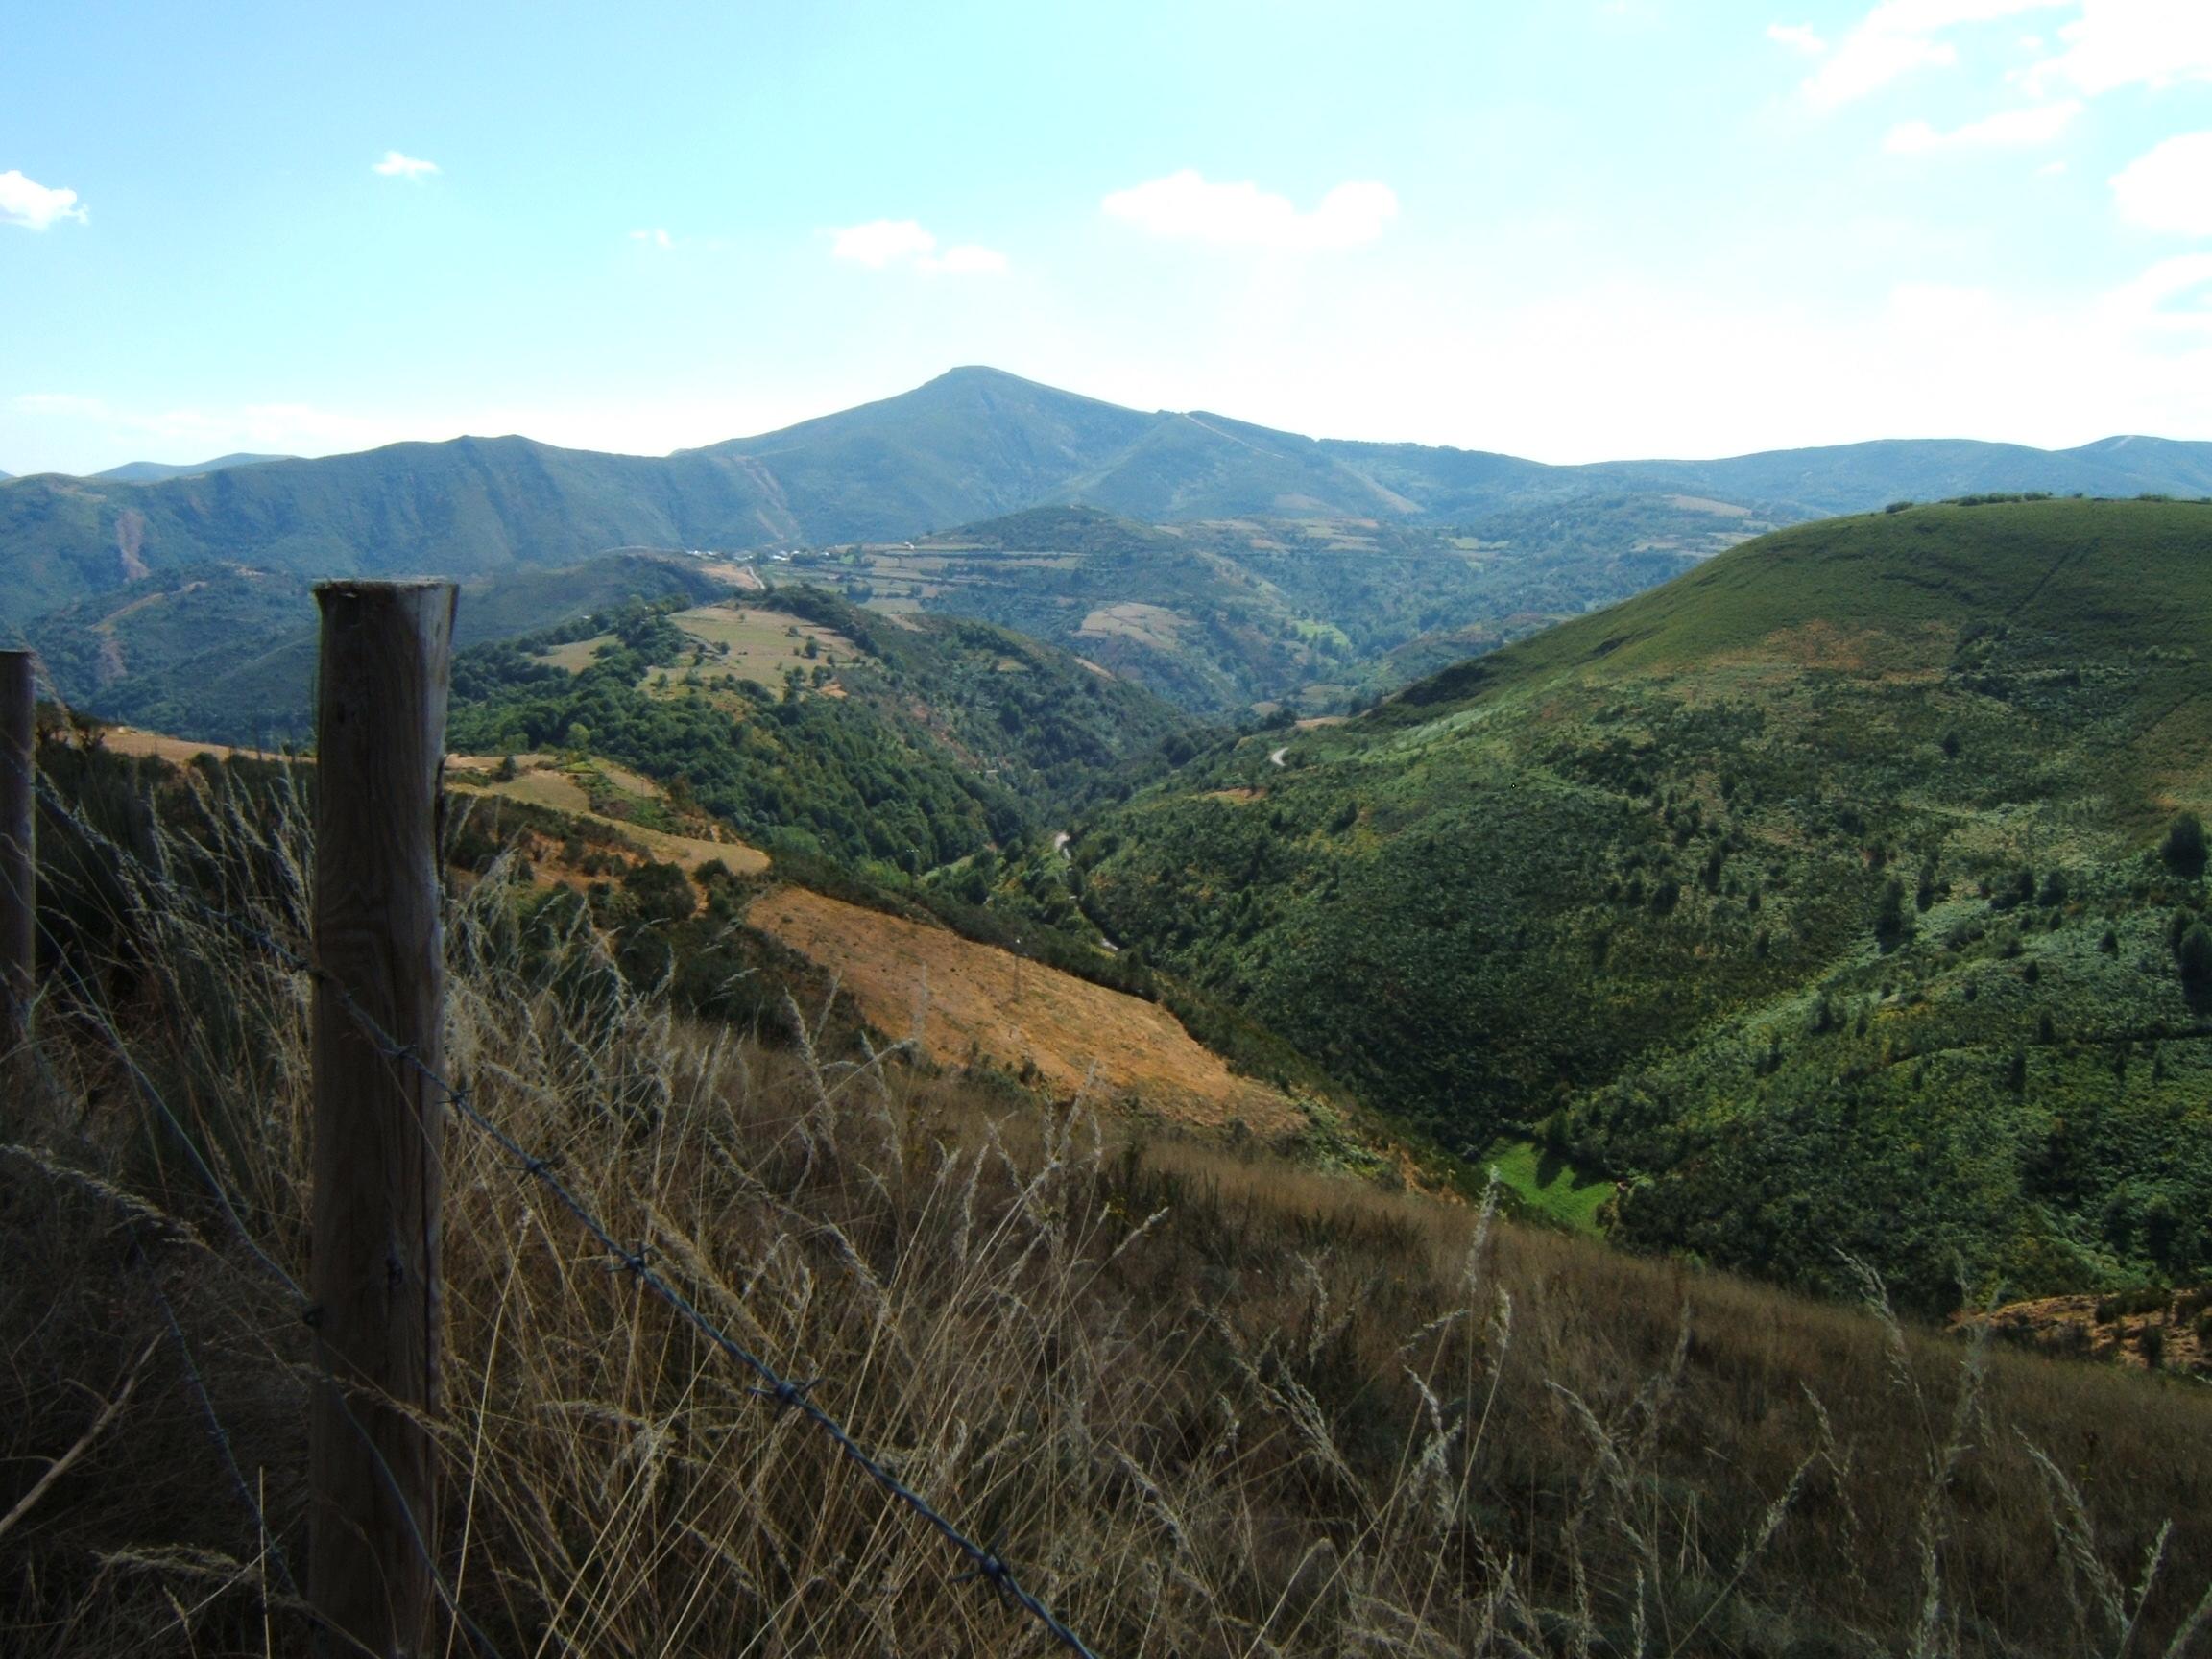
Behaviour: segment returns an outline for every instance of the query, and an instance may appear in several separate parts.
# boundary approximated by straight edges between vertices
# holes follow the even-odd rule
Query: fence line
[[[386,1062],[405,1066],[442,1095],[457,1115],[515,1161],[518,1172],[541,1184],[632,1280],[652,1293],[713,1347],[761,1379],[752,1393],[782,1409],[798,1411],[888,1496],[928,1525],[971,1565],[954,1582],[981,1582],[1036,1621],[1057,1643],[1081,1659],[1098,1659],[1094,1650],[1026,1586],[1000,1554],[971,1537],[854,1439],[841,1422],[809,1396],[822,1379],[800,1381],[785,1377],[769,1360],[746,1348],[650,1264],[643,1251],[623,1246],[601,1220],[555,1173],[552,1161],[531,1152],[475,1105],[469,1084],[455,1085],[379,1027],[346,988],[306,955],[257,926],[191,895],[90,824],[41,777],[38,793],[72,827],[204,917],[329,993]],[[304,1302],[301,1286],[252,1239],[242,1218],[217,1185],[216,1194],[248,1245]],[[446,1592],[440,1574],[440,1597],[480,1642],[483,1638]],[[159,1101],[160,1109],[180,1137],[184,1138],[181,1122]],[[158,1102],[143,1073],[125,1057],[143,1088]],[[194,1151],[195,1162],[211,1184],[215,1174]]]
[[[298,1280],[253,1237],[236,1201],[198,1146],[180,1114],[171,1106],[122,1042],[112,1009],[96,1002],[94,1025],[130,1076],[135,1092],[183,1146],[194,1170],[259,1267],[287,1292],[301,1322],[312,1329],[315,1322],[313,1302]],[[188,1374],[232,1478],[259,1527],[282,1559],[279,1547],[235,1459],[231,1442],[195,1363],[186,1338],[164,1292],[149,1282],[180,1347]],[[437,1598],[482,1654],[500,1659],[497,1647],[459,1604],[420,1528],[409,1526],[408,1542],[429,1575]],[[39,791],[79,830],[178,897],[189,902],[210,920],[223,921],[224,913],[175,887],[74,812],[40,779]],[[313,1368],[319,1380],[330,1384],[344,1417],[387,1487],[397,1493],[399,1484],[378,1447],[345,1401],[345,1390],[322,1357],[319,1340]],[[342,1638],[300,1594],[287,1563],[282,1571],[301,1614],[317,1629]],[[61,942],[40,925],[50,947],[60,951]],[[143,1257],[143,1247],[132,1225],[133,1248]],[[271,937],[267,943],[280,952],[284,948]]]
[[[187,1381],[207,1423],[210,1437],[220,1454],[238,1495],[254,1522],[265,1551],[275,1564],[289,1597],[304,1605],[285,1551],[238,1462],[230,1435],[222,1421],[171,1301],[156,1280],[148,1264],[148,1286],[159,1309],[181,1359]],[[142,1254],[143,1248],[133,1230],[133,1249]]]

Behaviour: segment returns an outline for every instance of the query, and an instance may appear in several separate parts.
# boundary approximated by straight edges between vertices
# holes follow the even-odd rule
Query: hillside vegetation
[[[1848,1283],[1839,1251],[1876,1261],[1916,1305],[1954,1306],[1964,1283],[2022,1294],[2212,1277],[2212,940],[2198,821],[2212,804],[2212,504],[2016,502],[1917,509],[1791,528],[1725,554],[1653,592],[1430,678],[1354,723],[1225,742],[1155,789],[1084,826],[1062,883],[1097,927],[1259,1019],[1381,1104],[1472,1157],[1516,1126],[1625,1186],[1609,1217],[1617,1237],[1833,1288]]]
[[[1743,511],[1650,497],[1620,497],[1586,503],[1570,515],[1549,510],[1494,515],[1474,526],[1416,527],[1389,521],[1270,517],[1149,525],[1083,507],[1041,508],[901,543],[858,545],[798,555],[792,565],[808,579],[832,581],[874,608],[976,615],[1048,640],[1148,686],[1191,712],[1218,717],[1279,703],[1306,712],[1331,712],[1416,677],[1425,655],[1452,661],[1647,588],[1773,525]]]
[[[28,636],[54,685],[70,703],[108,719],[208,741],[270,745],[304,743],[310,735],[318,619],[307,577],[220,563],[180,568],[48,614],[32,625]],[[677,597],[699,603],[726,596],[729,584],[688,561],[637,554],[610,554],[570,567],[511,569],[465,584],[456,620],[456,642],[465,647],[540,631],[629,603]]]
[[[1919,1655],[2018,1659],[2197,1651],[2211,1616],[2206,1398],[2177,1380],[2056,1362],[1916,1333],[1887,1311],[1822,1305],[1273,1161],[1256,1148],[1144,1133],[1091,1096],[1037,1098],[998,1076],[868,1047],[816,998],[747,1031],[687,1022],[609,948],[621,927],[577,926],[507,858],[457,887],[449,905],[450,1065],[471,1080],[473,1105],[555,1166],[584,1205],[995,1552],[1101,1654],[1283,1655]],[[36,1269],[0,1280],[0,1647],[30,1658],[304,1651],[310,1638],[289,1577],[305,1557],[306,1397],[316,1383],[314,1336],[275,1273],[304,1271],[309,1193],[308,982],[257,938],[301,941],[305,771],[121,763],[57,745],[41,757],[63,801],[42,830],[47,987],[0,1157],[0,1247]],[[445,1500],[428,1548],[463,1618],[440,1641],[456,1652],[1045,1654],[1046,1639],[811,1430],[634,1284],[493,1142],[457,1121],[445,1140],[445,1386],[432,1425]]]
[[[671,786],[761,846],[831,857],[898,880],[1012,841],[1158,775],[1187,747],[1184,719],[1161,700],[1036,642],[976,621],[873,616],[822,590],[793,589],[709,607],[637,606],[557,630],[464,653],[456,662],[451,739],[457,750],[492,755],[563,747],[606,755]]]

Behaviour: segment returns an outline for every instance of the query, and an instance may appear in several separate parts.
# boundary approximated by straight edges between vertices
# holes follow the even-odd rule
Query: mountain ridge
[[[1138,411],[985,368],[966,367],[892,397],[765,433],[652,458],[567,448],[515,435],[405,443],[326,458],[261,461],[136,482],[43,474],[0,483],[0,613],[14,621],[137,579],[153,568],[231,558],[313,574],[383,574],[435,567],[471,576],[507,565],[568,565],[616,545],[742,548],[900,539],[1041,505],[1083,504],[1155,522],[1254,515],[1455,523],[1509,507],[1624,492],[1690,493],[1800,517],[1873,508],[1892,500],[2004,491],[2127,494],[2212,492],[2212,444],[2127,436],[2056,452],[1963,440],[1893,440],[1701,461],[1623,461],[1559,467],[1478,450],[1304,437],[1205,412]]]
[[[170,464],[148,461],[131,462],[89,475],[101,481],[130,483],[157,482],[172,478],[197,476],[240,467],[300,458],[287,455],[237,452],[192,464]]]

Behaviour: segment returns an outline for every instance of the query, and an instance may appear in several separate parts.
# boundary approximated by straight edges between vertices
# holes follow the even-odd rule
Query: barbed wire
[[[182,1145],[203,1183],[260,1268],[286,1290],[303,1325],[316,1326],[314,1303],[303,1286],[252,1234],[239,1206],[197,1144],[184,1122],[121,1040],[112,1010],[91,997],[96,1017],[91,1022],[132,1079],[134,1090]],[[437,1598],[482,1655],[501,1659],[497,1647],[458,1602],[387,1459],[353,1411],[345,1385],[323,1358],[319,1334],[312,1344],[318,1380],[328,1386],[340,1411],[369,1455],[379,1479],[400,1510],[411,1546],[429,1574]],[[289,1585],[294,1582],[261,1507],[252,1498],[234,1456],[231,1440],[204,1385],[171,1305],[156,1284],[154,1291],[183,1352],[186,1368],[230,1474],[263,1536],[271,1540]],[[41,779],[36,786],[51,807],[61,812],[78,830],[211,920],[231,924],[231,918],[173,883],[82,817]],[[249,927],[269,948],[306,969],[306,961],[265,931]],[[60,953],[63,944],[42,921],[36,924],[51,949]],[[303,1599],[300,1608],[320,1630],[327,1626]]]
[[[288,1593],[295,1602],[302,1602],[301,1591],[278,1535],[272,1527],[236,1456],[232,1440],[216,1407],[191,1346],[170,1300],[147,1263],[147,1285],[162,1315],[180,1357],[186,1380],[206,1422],[209,1435],[221,1456],[237,1494],[253,1520],[267,1554],[274,1562]],[[133,1227],[132,1247],[144,1253]]]
[[[406,1068],[439,1093],[454,1113],[516,1162],[518,1172],[541,1185],[632,1280],[653,1294],[710,1345],[761,1380],[752,1392],[781,1409],[796,1411],[828,1437],[839,1452],[891,1498],[934,1529],[972,1568],[952,1582],[981,1582],[1036,1621],[1057,1643],[1082,1659],[1098,1659],[1094,1651],[1024,1584],[998,1551],[977,1542],[856,1440],[840,1420],[810,1398],[821,1378],[800,1381],[786,1377],[767,1358],[748,1349],[652,1265],[643,1250],[624,1246],[591,1209],[555,1172],[552,1161],[532,1152],[476,1106],[469,1084],[455,1085],[384,1029],[346,986],[309,956],[244,919],[208,903],[144,867],[144,861],[91,826],[41,778],[38,792],[78,830],[148,875],[192,908],[325,989],[384,1060]]]

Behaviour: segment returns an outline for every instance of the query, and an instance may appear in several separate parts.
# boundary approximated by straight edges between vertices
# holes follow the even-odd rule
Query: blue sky
[[[1332,5],[1294,0],[759,5],[384,4],[371,9],[7,1],[0,126],[0,470],[90,470],[138,457],[187,461],[240,448],[314,454],[474,430],[644,453],[712,442],[904,390],[958,363],[984,363],[1138,407],[1205,408],[1313,434],[1461,445],[1554,459],[1711,454],[1885,436],[1965,435],[2060,445],[2126,430],[2212,440],[2212,0],[1568,0]]]

